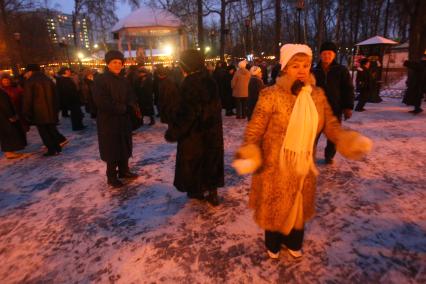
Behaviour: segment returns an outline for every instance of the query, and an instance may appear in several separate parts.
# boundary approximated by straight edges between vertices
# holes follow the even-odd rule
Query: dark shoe
[[[117,178],[108,178],[108,182],[107,180],[108,185],[114,188],[119,188],[125,185]]]
[[[59,155],[59,152],[55,151],[49,151],[45,153],[42,155],[45,157],[55,156]]]
[[[335,161],[331,158],[325,158],[325,164],[333,164],[334,162]]]
[[[150,117],[150,121],[149,125],[151,126],[155,124],[155,120],[153,116]]]
[[[130,179],[134,179],[138,178],[138,175],[135,173],[133,173],[129,171],[128,172],[121,174],[119,174],[119,178]]]
[[[217,189],[214,189],[209,191],[207,196],[205,198],[206,201],[213,206],[218,206],[219,204],[219,199],[217,193]]]
[[[85,125],[71,129],[74,131],[79,131],[83,130],[87,128],[87,126],[83,126]]]
[[[415,109],[411,111],[409,111],[409,113],[416,114],[423,112],[423,109],[419,108],[417,109]]]
[[[363,108],[361,109],[355,109],[355,111],[359,112],[363,112],[367,110]]]
[[[60,142],[60,146],[63,147],[70,142],[69,141],[68,139],[63,140],[65,141]]]
[[[199,193],[187,192],[187,197],[190,199],[204,200],[205,199],[203,194],[201,193]]]

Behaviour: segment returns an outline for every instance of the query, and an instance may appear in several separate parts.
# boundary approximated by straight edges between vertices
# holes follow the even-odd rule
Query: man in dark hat
[[[177,148],[174,185],[180,192],[187,192],[188,197],[206,201],[213,206],[217,206],[219,202],[216,188],[224,186],[224,150],[220,99],[215,81],[204,71],[204,59],[201,53],[195,50],[186,50],[181,54],[180,65],[185,77],[180,88],[180,102],[173,121],[169,122],[165,137],[168,142],[178,142]]]
[[[108,184],[113,187],[122,187],[124,183],[118,178],[127,179],[136,179],[138,175],[129,171],[128,160],[132,155],[132,126],[131,113],[133,112],[140,117],[140,112],[138,107],[130,84],[122,72],[124,65],[124,55],[119,51],[113,50],[106,53],[105,58],[107,66],[104,73],[97,76],[94,82],[93,94],[95,103],[97,108],[97,122],[99,149],[101,159],[106,162],[107,166],[106,174]]]
[[[59,102],[55,90],[55,86],[51,79],[42,72],[39,65],[35,64],[29,64],[25,71],[24,77],[27,79],[24,85],[23,110],[23,114],[27,121],[34,125],[36,125],[41,138],[48,151],[43,156],[53,156],[59,154],[61,151],[61,144],[63,145],[68,142],[63,135],[59,133],[56,127],[58,120]]]
[[[316,80],[316,84],[323,89],[330,105],[335,115],[341,123],[342,114],[345,120],[349,119],[352,115],[352,110],[354,106],[354,88],[351,77],[347,68],[340,64],[339,65],[335,59],[337,54],[337,46],[332,42],[324,42],[320,48],[320,60],[313,70]],[[325,149],[325,162],[328,164],[332,164],[336,151],[335,145],[329,140],[327,140],[327,145]]]

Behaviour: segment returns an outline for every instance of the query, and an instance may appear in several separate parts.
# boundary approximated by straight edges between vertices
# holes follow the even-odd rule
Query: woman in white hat
[[[249,199],[249,205],[254,211],[255,222],[265,231],[265,242],[270,258],[278,258],[282,246],[285,246],[293,257],[301,257],[304,232],[304,225],[314,214],[315,209],[314,200],[316,185],[316,177],[318,173],[314,163],[315,141],[321,131],[325,133],[327,137],[337,145],[337,149],[344,157],[352,159],[361,159],[371,150],[372,144],[371,140],[354,131],[342,129],[329,104],[322,89],[316,87],[314,79],[310,72],[312,59],[312,51],[307,45],[297,44],[286,44],[281,49],[280,63],[282,67],[280,76],[275,85],[262,90],[250,121],[245,132],[243,145],[238,150],[233,165],[239,174],[253,173],[252,183]]]

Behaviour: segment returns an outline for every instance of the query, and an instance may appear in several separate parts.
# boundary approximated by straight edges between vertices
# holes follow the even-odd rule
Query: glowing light
[[[94,46],[92,46],[96,49],[100,46],[98,44],[94,44]]]
[[[206,53],[210,51],[211,49],[208,45],[207,47],[206,45],[205,50]]]
[[[77,56],[80,60],[84,58],[84,54],[82,52],[78,52],[77,55]]]
[[[164,48],[164,50],[165,54],[169,55],[169,56],[173,54],[173,47],[170,45],[166,45]]]

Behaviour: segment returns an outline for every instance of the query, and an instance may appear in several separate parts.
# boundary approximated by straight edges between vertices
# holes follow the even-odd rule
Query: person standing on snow
[[[320,48],[320,59],[321,59],[313,70],[316,81],[316,85],[324,90],[325,94],[334,114],[340,123],[343,115],[345,120],[351,118],[354,105],[354,88],[351,77],[348,70],[345,66],[338,64],[335,59],[337,54],[337,46],[332,42],[324,42]],[[324,154],[326,164],[332,164],[336,151],[335,145],[328,139]]]
[[[370,68],[371,63],[366,57],[360,61],[361,71],[358,72],[356,80],[356,84],[360,94],[357,105],[354,111],[361,112],[365,111],[364,107],[368,100],[373,94],[375,91],[375,83],[373,77],[371,73]]]
[[[254,66],[250,68],[251,78],[249,82],[249,91],[247,107],[247,117],[249,121],[251,118],[252,113],[258,99],[260,91],[264,88],[264,84],[262,79],[263,77],[262,69],[258,66]]]
[[[256,222],[265,232],[265,244],[270,258],[278,258],[282,245],[286,246],[290,254],[294,257],[303,256],[301,251],[304,235],[304,227],[306,222],[313,217],[315,209],[314,203],[317,171],[314,161],[315,140],[322,131],[332,142],[336,143],[338,151],[347,158],[354,159],[362,158],[371,149],[372,143],[369,139],[354,131],[343,129],[333,112],[321,88],[315,87],[315,81],[310,72],[312,57],[312,51],[307,45],[299,44],[285,44],[281,49],[280,59],[282,68],[282,75],[278,77],[275,85],[262,90],[252,116],[245,131],[244,142],[237,152],[233,165],[239,174],[253,173],[251,189],[249,196],[249,205],[254,211],[254,218]]]
[[[120,51],[112,50],[105,53],[105,59],[107,66],[105,72],[96,77],[94,82],[93,93],[97,111],[97,124],[99,148],[101,159],[106,162],[107,166],[106,172],[108,185],[117,188],[122,187],[124,183],[118,178],[127,179],[136,179],[138,175],[129,171],[128,161],[132,154],[132,129],[131,112],[135,112],[140,119],[140,111],[136,104],[136,100],[133,94],[130,84],[122,72],[124,65],[124,56]]]
[[[180,192],[187,192],[188,197],[206,201],[215,207],[219,204],[217,188],[224,186],[224,149],[220,98],[215,81],[204,70],[204,59],[201,53],[195,50],[186,50],[181,54],[180,62],[185,78],[180,87],[179,98],[180,102],[175,115],[175,119],[169,122],[165,137],[168,142],[177,142],[177,148],[174,185]]]
[[[237,119],[242,119],[246,118],[247,112],[248,87],[250,79],[250,72],[246,68],[247,64],[247,60],[243,60],[238,63],[238,69],[235,74],[231,82],[231,86],[233,90],[233,97],[235,98],[236,104],[237,115],[236,116]]]

